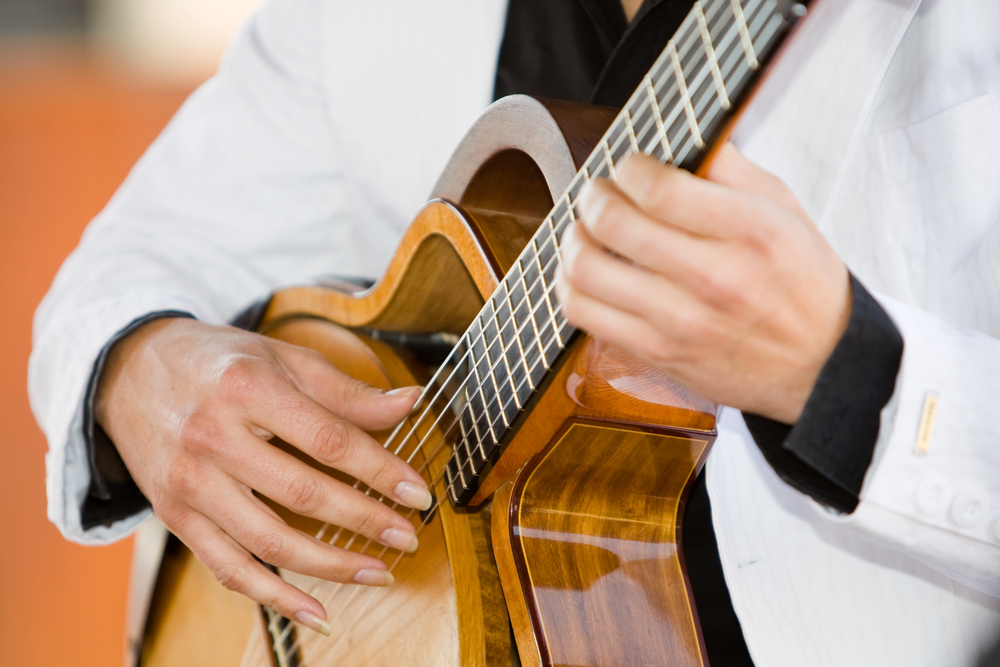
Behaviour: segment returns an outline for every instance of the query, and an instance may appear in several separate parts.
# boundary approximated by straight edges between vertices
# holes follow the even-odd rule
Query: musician
[[[970,664],[1000,626],[1000,488],[995,407],[1000,390],[1000,61],[995,33],[1000,11],[993,0],[829,0],[772,87],[717,158],[705,181],[636,157],[623,166],[617,183],[595,182],[586,196],[583,222],[567,233],[558,294],[572,322],[653,362],[695,391],[724,405],[717,443],[691,505],[714,530],[698,536],[690,515],[685,530],[688,553],[710,656],[715,664]],[[326,613],[316,601],[265,571],[250,556],[313,576],[370,585],[390,584],[384,563],[294,536],[249,493],[249,489],[397,548],[415,548],[412,527],[397,514],[301,466],[265,443],[274,433],[413,508],[431,501],[421,477],[362,433],[398,422],[415,403],[414,389],[384,394],[344,377],[312,353],[223,326],[249,303],[284,285],[329,273],[377,277],[457,141],[494,93],[524,92],[621,105],[691,4],[679,1],[526,0],[365,3],[269,2],[236,38],[216,77],[193,95],[86,233],[38,311],[31,368],[31,402],[51,444],[47,461],[50,516],[69,539],[96,544],[121,538],[151,513],[148,505],[229,586],[319,631]]]

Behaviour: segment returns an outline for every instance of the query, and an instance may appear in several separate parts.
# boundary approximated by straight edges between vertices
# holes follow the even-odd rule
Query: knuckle
[[[324,495],[321,483],[311,475],[306,474],[298,477],[291,482],[288,491],[289,504],[288,508],[299,514],[309,515],[314,513],[323,505]]]
[[[222,369],[218,379],[222,391],[229,395],[238,396],[245,396],[254,392],[258,384],[259,365],[251,357],[240,355],[229,360]]]
[[[280,566],[284,565],[288,560],[291,554],[292,547],[286,536],[277,531],[266,531],[256,538],[254,545],[253,553],[266,563],[271,565]]]
[[[180,431],[180,442],[189,452],[196,453],[213,451],[223,439],[222,429],[218,422],[202,412],[197,412],[185,418]]]
[[[315,456],[319,461],[335,467],[337,463],[344,460],[350,448],[351,438],[350,428],[345,423],[338,420],[327,420],[319,427],[313,441],[313,448]]]
[[[348,405],[362,402],[372,397],[372,387],[365,382],[345,375],[342,379],[342,390],[345,401]]]
[[[697,285],[697,290],[703,300],[708,304],[715,307],[730,307],[741,291],[740,286],[734,283],[726,269],[718,267],[714,270],[698,272],[695,278]],[[694,325],[696,322],[685,322],[689,325]]]
[[[366,503],[363,507],[359,509],[355,519],[355,532],[362,534],[375,536],[382,532],[380,528],[384,522],[378,508]]]
[[[186,498],[192,497],[201,486],[202,472],[198,466],[187,461],[181,457],[170,459],[166,466],[164,473],[164,483],[166,491],[175,497]]]
[[[186,527],[189,523],[188,519],[189,513],[185,511],[182,506],[176,503],[157,498],[155,499],[150,499],[156,517],[166,528],[176,535],[183,535],[187,532]]]
[[[397,472],[395,467],[390,460],[381,459],[375,462],[376,467],[373,471],[371,481],[373,486],[379,488],[392,488],[395,486],[394,481],[401,477]]]

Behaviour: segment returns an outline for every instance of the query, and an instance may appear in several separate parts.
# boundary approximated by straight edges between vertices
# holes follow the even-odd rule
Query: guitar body
[[[513,435],[477,491],[470,508],[455,508],[448,500],[441,471],[452,453],[439,421],[408,424],[427,442],[441,441],[446,446],[399,451],[430,480],[438,502],[428,514],[409,517],[419,529],[420,547],[413,556],[367,547],[391,565],[397,583],[385,590],[320,582],[285,571],[279,574],[326,604],[333,635],[329,638],[280,622],[255,605],[223,589],[184,547],[174,540],[164,556],[142,644],[141,665],[469,666],[504,665],[684,665],[707,665],[680,548],[683,500],[715,437],[715,406],[689,393],[637,359],[584,335],[572,342],[512,427]],[[427,383],[440,360],[412,341],[426,341],[428,334],[461,334],[481,309],[614,116],[608,109],[513,98],[492,107],[462,143],[437,187],[436,198],[416,216],[381,281],[364,291],[342,284],[288,289],[273,296],[260,327],[264,334],[321,351],[338,368],[383,389]],[[322,536],[345,548],[364,549],[360,539],[327,527]],[[323,526],[274,506],[291,525],[314,536]]]

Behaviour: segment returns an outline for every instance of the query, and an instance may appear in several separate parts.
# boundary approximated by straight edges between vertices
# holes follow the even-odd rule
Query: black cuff
[[[89,489],[81,510],[81,524],[84,531],[99,525],[110,526],[113,522],[129,517],[149,507],[149,502],[136,485],[114,445],[103,429],[94,421],[94,405],[97,387],[111,350],[115,344],[142,326],[157,319],[170,318],[194,318],[191,314],[181,311],[158,311],[136,319],[118,333],[103,347],[96,360],[90,377],[84,402],[83,427],[84,441],[88,456],[91,478]]]
[[[903,350],[903,337],[888,315],[855,277],[850,275],[853,303],[847,328],[821,372],[797,423],[790,426],[757,415],[743,413],[747,426],[769,464],[786,483],[840,512],[851,513],[857,506],[864,477],[870,464],[879,430],[881,411],[893,393]]]

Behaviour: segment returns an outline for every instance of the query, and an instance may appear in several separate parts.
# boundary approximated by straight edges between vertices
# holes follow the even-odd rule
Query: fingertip
[[[387,587],[393,584],[395,578],[386,569],[366,568],[358,571],[354,577],[354,582],[361,585]]]
[[[302,625],[319,633],[327,637],[331,636],[331,631],[330,627],[326,622],[326,614],[324,609],[322,617],[317,616],[309,611],[301,610],[294,615],[294,620]]]
[[[403,481],[398,484],[394,490],[394,494],[397,500],[408,507],[422,511],[429,509],[433,502],[433,497],[426,485],[422,486],[409,481]]]
[[[407,387],[394,388],[383,395],[387,396],[405,398],[415,398],[420,396],[424,392],[424,387],[418,386],[409,386]]]

